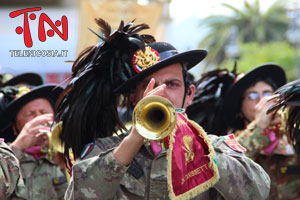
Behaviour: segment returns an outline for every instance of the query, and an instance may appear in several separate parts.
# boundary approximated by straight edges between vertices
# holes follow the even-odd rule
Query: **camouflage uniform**
[[[10,148],[5,144],[1,138],[0,139],[0,164],[1,168],[0,175],[0,199],[6,199],[12,195],[16,189],[17,188],[24,188],[24,183],[21,175],[19,162]]]
[[[262,152],[263,148],[267,147],[270,143],[269,135],[261,134],[265,131],[260,128],[253,121],[245,130],[241,132],[237,138],[238,142],[247,149],[246,155],[251,158],[255,161],[262,166],[269,175],[271,179],[271,186],[270,195],[269,199],[274,200],[280,199],[289,200],[300,200],[300,171],[293,170],[289,172],[283,173],[285,168],[283,167],[288,167],[293,166],[300,165],[300,161],[299,157],[295,154],[291,155],[284,155],[274,154],[274,153],[270,156],[264,155]]]
[[[92,150],[82,159],[77,161],[73,167],[73,176],[64,199],[74,199],[78,200],[85,199],[126,199],[130,200],[153,199],[169,199],[167,183],[167,169],[166,151],[161,151],[158,156],[154,156],[151,149],[147,146],[143,145],[128,168],[118,164],[113,155],[113,150],[121,141],[124,136],[120,135],[96,140]],[[221,138],[211,135],[209,137],[215,151],[220,177],[219,181],[210,189],[198,195],[195,199],[229,199],[233,200],[242,199],[251,199],[255,200],[264,199],[268,197],[270,185],[270,179],[263,169],[257,164],[239,152],[233,150],[225,144]]]
[[[39,199],[37,200],[63,199],[68,184],[65,176],[60,167],[46,157],[47,156],[41,157],[36,161],[31,155],[21,151],[13,147],[12,149],[18,159],[19,159],[23,176],[26,188],[22,188],[18,190],[16,194],[10,199],[28,199],[32,200]]]

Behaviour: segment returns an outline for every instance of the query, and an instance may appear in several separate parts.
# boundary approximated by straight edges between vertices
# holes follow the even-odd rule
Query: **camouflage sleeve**
[[[4,142],[0,142],[0,163],[1,167],[0,172],[0,199],[5,199],[7,198],[15,191],[16,187],[24,187],[24,185],[20,170],[19,163],[18,159],[17,159],[13,153],[9,148]]]
[[[247,149],[247,150],[245,153],[245,155],[254,160],[259,154],[262,150],[262,149],[266,147],[270,144],[270,140],[268,135],[262,134],[260,134],[264,132],[264,130],[257,126],[255,122],[255,121],[251,123],[250,123],[246,129],[242,131],[242,133],[236,138],[241,145]]]
[[[16,156],[19,160],[23,177],[25,183],[26,188],[17,188],[15,195],[17,198],[28,199],[63,199],[66,190],[68,185],[65,175],[59,166],[54,163],[54,161],[50,160],[46,157],[42,157],[37,160],[31,155],[16,148],[11,145],[11,148]]]
[[[108,199],[114,199],[118,190],[120,186],[121,179],[122,179],[127,169],[127,167],[118,164],[113,155],[113,149],[111,149],[102,153],[98,156],[94,156],[83,160],[77,161],[74,165],[72,169],[72,178],[66,193],[65,195],[65,199]]]
[[[15,146],[10,145],[10,147],[14,153],[15,155],[18,159],[21,165],[24,162],[28,162],[32,161],[35,162],[35,159],[33,158],[34,157],[25,152],[20,150],[19,149],[14,147]]]
[[[225,199],[232,199],[255,200],[260,200],[265,199],[269,196],[270,186],[270,179],[268,175],[261,166],[257,164],[249,158],[242,153],[234,150],[225,143],[222,138],[212,135],[208,135],[215,150],[215,155],[220,176],[219,180],[214,187]]]

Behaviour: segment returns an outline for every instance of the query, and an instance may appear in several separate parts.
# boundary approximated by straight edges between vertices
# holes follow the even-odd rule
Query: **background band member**
[[[281,67],[272,63],[259,66],[250,71],[236,81],[226,97],[225,104],[225,114],[230,126],[235,132],[238,142],[248,150],[244,154],[253,159],[264,168],[271,178],[271,189],[269,199],[299,199],[300,176],[299,171],[284,170],[290,166],[299,164],[299,159],[295,153],[293,147],[288,142],[284,129],[281,124],[281,120],[280,115],[274,115],[274,113],[267,114],[267,110],[276,102],[272,95],[275,90],[286,83],[285,73]]]
[[[12,101],[8,104],[1,117],[1,127],[5,127],[9,124],[8,130],[2,135],[7,136],[13,133],[13,142],[9,145],[18,159],[19,159],[21,170],[25,184],[25,188],[17,188],[16,191],[11,198],[36,199],[63,199],[68,184],[63,170],[64,166],[63,157],[58,154],[57,155],[54,160],[50,160],[47,154],[40,148],[48,146],[48,137],[45,131],[50,132],[50,126],[53,122],[54,112],[54,105],[58,97],[62,90],[62,88],[55,85],[45,85],[32,88],[23,85],[16,88],[15,93],[8,93],[5,95],[12,95]]]

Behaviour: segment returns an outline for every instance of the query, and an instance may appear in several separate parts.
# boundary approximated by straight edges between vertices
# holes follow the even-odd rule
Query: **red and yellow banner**
[[[218,169],[214,160],[214,151],[204,130],[196,123],[187,119],[183,114],[177,113],[176,133],[170,136],[170,144],[167,157],[168,161],[168,185],[171,199],[186,199],[194,197],[213,186],[218,181],[219,177]]]

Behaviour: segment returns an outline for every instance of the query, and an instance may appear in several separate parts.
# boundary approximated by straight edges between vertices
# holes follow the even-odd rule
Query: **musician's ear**
[[[135,94],[131,94],[129,98],[132,105],[135,106],[137,103],[138,102],[136,94],[134,93]]]
[[[194,85],[191,84],[189,87],[190,92],[186,95],[185,104],[185,108],[190,105],[191,105],[195,94],[195,90],[196,90]]]

